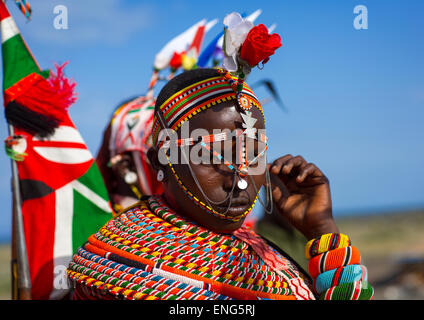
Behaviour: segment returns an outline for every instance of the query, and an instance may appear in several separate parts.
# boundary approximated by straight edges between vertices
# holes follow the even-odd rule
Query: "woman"
[[[147,157],[147,152],[151,145],[150,136],[154,111],[155,99],[144,96],[141,96],[124,101],[114,112],[113,115],[104,132],[102,143],[96,158],[96,162],[103,177],[113,208],[117,212],[137,202],[142,195],[158,194],[162,192],[161,183],[156,180],[152,169]]]
[[[139,203],[121,213],[88,239],[87,243],[79,249],[68,269],[68,275],[74,285],[74,299],[317,299],[371,299],[374,291],[367,281],[366,268],[360,264],[360,255],[347,236],[339,233],[333,218],[328,179],[315,165],[298,156],[286,155],[265,166],[266,142],[264,116],[259,102],[246,84],[223,70],[211,69],[198,69],[185,72],[171,80],[161,91],[156,102],[152,136],[154,146],[149,149],[148,157],[157,174],[157,180],[162,182],[164,191],[161,196],[144,197]],[[309,240],[305,250],[309,263],[309,275],[287,255],[243,225],[243,221],[258,199],[258,191],[262,186],[266,186],[268,203],[262,205],[270,212],[272,204]]]

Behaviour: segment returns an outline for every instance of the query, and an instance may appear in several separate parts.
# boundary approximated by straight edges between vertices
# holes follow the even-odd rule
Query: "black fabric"
[[[56,119],[33,111],[21,105],[14,101],[13,101],[6,105],[5,111],[5,115],[7,122],[31,134],[40,136],[44,138],[50,136],[59,125],[59,121]]]
[[[24,201],[37,198],[43,197],[49,194],[50,193],[56,191],[50,187],[42,181],[26,179],[22,179],[21,181],[20,179],[20,188],[22,196],[22,200]]]

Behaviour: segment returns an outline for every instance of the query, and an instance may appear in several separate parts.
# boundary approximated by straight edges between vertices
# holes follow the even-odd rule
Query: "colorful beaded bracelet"
[[[366,281],[355,281],[357,282],[343,284],[333,287],[327,290],[320,295],[320,300],[371,300],[374,295],[374,288]]]
[[[341,267],[348,265],[356,264],[360,264],[361,259],[359,251],[353,246],[347,246],[349,247],[330,250],[312,258],[309,262],[308,267],[309,272],[312,278],[315,278],[321,273]]]
[[[324,252],[329,251],[335,249],[347,247],[351,245],[351,242],[347,235],[343,234],[335,233],[330,233],[322,235],[318,238],[313,239],[308,242],[305,247],[305,255],[308,260],[315,256]]]
[[[367,270],[365,266],[355,264],[357,265],[349,265],[321,273],[314,281],[314,287],[315,291],[319,294],[328,289],[335,286],[347,283],[351,283],[357,281],[362,281],[367,280]]]

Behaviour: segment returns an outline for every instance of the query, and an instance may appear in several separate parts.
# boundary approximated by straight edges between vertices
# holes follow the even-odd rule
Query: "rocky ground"
[[[4,244],[0,245],[0,299],[3,300],[10,299],[11,297],[11,285],[10,278],[11,280],[10,263],[10,246],[7,244]]]
[[[337,223],[341,231],[349,235],[352,240],[352,244],[358,248],[368,269],[369,281],[375,288],[375,299],[420,299],[424,299],[424,211],[413,211],[376,215],[338,219]]]

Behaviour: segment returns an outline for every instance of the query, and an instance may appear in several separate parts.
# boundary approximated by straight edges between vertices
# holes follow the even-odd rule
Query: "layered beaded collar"
[[[107,223],[100,231],[90,237],[87,243],[79,249],[69,267],[68,274],[75,285],[89,286],[97,294],[105,293],[130,299],[314,299],[313,294],[300,277],[296,267],[284,257],[279,257],[284,263],[285,267],[276,271],[265,262],[249,243],[232,234],[217,234],[186,220],[170,209],[166,205],[159,197],[151,197],[145,202],[141,202]],[[244,230],[252,235],[247,238],[259,240],[253,232]]]

